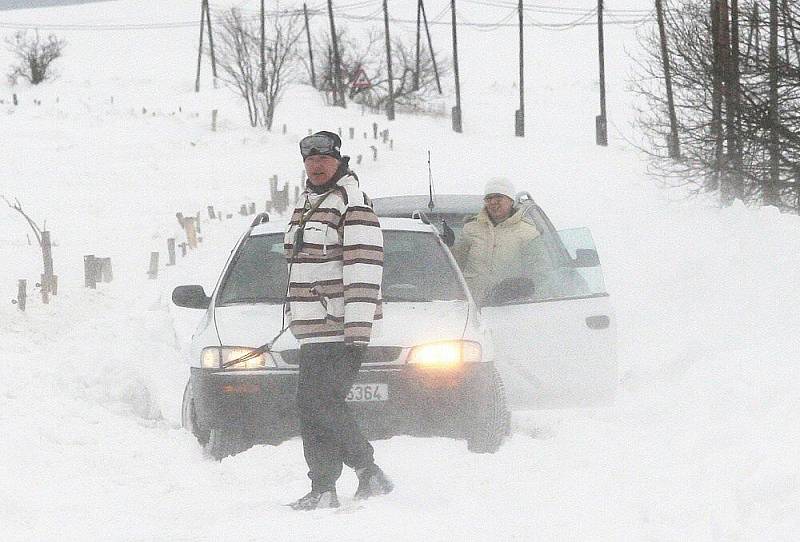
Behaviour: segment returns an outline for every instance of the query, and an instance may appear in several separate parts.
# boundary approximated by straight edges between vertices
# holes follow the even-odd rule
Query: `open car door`
[[[514,409],[550,408],[586,406],[612,400],[616,388],[617,376],[615,318],[592,237],[588,229],[581,228],[553,233],[547,232],[532,241],[526,254],[519,255],[525,259],[524,276],[507,278],[494,285],[482,302],[481,315],[492,332],[495,348],[495,362],[505,384],[509,406]]]

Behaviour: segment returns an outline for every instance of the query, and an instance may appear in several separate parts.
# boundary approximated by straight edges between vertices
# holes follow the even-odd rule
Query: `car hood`
[[[421,303],[384,303],[383,308],[384,317],[376,329],[370,344],[374,346],[390,346],[409,347],[423,343],[451,339],[459,339],[463,337],[468,324],[469,306],[467,301],[436,301]],[[214,308],[214,318],[221,345],[228,346],[257,347],[271,340],[280,330],[282,305],[266,304],[239,304]],[[291,331],[286,331],[275,344],[275,350],[295,349],[299,346]]]

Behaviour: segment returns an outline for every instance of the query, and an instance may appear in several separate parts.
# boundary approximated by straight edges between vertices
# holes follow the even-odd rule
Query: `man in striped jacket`
[[[374,329],[381,318],[381,285],[383,265],[383,238],[379,222],[349,165],[349,157],[340,155],[341,139],[334,133],[322,131],[305,138],[299,143],[308,179],[292,216],[285,238],[285,246],[289,268],[289,285],[287,309],[291,330],[300,343],[300,368],[297,393],[304,453],[309,469],[312,491],[290,505],[294,508],[304,510],[339,506],[335,485],[345,463],[355,470],[360,482],[354,498],[361,499],[391,491],[393,485],[374,462],[372,446],[361,433],[344,399],[357,375]]]

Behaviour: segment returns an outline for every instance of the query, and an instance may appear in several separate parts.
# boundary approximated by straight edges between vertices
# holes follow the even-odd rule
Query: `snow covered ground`
[[[273,133],[250,129],[232,92],[213,88],[206,70],[200,95],[193,92],[197,29],[187,25],[165,30],[57,30],[69,43],[56,81],[35,89],[0,87],[0,194],[19,198],[27,212],[52,230],[60,294],[47,306],[33,295],[24,314],[10,304],[19,278],[37,281],[42,257],[26,240],[27,224],[8,208],[0,215],[0,369],[0,524],[3,540],[252,540],[278,537],[289,540],[449,540],[794,540],[800,526],[800,364],[800,288],[800,219],[767,209],[718,208],[709,200],[659,188],[625,138],[636,138],[625,82],[636,47],[631,27],[611,26],[606,31],[611,146],[594,146],[594,116],[598,111],[594,28],[582,26],[562,33],[535,29],[526,35],[528,138],[513,138],[513,112],[517,106],[515,29],[459,28],[465,133],[453,134],[448,118],[400,116],[392,123],[360,111],[327,108],[309,86],[292,86],[280,108]],[[512,436],[495,455],[472,455],[462,441],[397,437],[375,443],[377,458],[397,484],[397,491],[357,509],[349,504],[356,477],[346,472],[339,483],[345,510],[298,513],[281,506],[308,490],[299,439],[276,447],[260,446],[218,463],[206,459],[191,435],[180,428],[179,403],[188,372],[182,359],[198,313],[170,305],[170,292],[176,284],[198,283],[210,288],[247,221],[235,214],[242,202],[267,200],[270,175],[296,184],[302,170],[295,143],[311,129],[354,127],[359,135],[376,123],[391,130],[395,150],[379,143],[379,161],[371,162],[370,139],[345,140],[345,152],[366,157],[357,170],[371,196],[426,191],[428,149],[438,192],[479,192],[488,176],[506,174],[534,195],[559,228],[589,225],[597,241],[618,316],[621,385],[617,405],[605,409],[515,412]],[[192,21],[197,18],[197,1],[121,0],[98,4],[2,13],[0,24],[112,24]],[[202,248],[164,268],[166,238],[179,235],[175,212],[194,213],[211,204],[235,218],[204,224]],[[112,257],[115,279],[93,291],[83,288],[84,254]],[[510,10],[464,3],[464,21],[498,21]],[[150,253],[162,251],[162,271],[155,282],[145,276]],[[447,52],[450,27],[434,26],[434,43]],[[449,4],[442,0],[425,4],[432,19]],[[649,3],[629,1],[611,7],[647,10]],[[219,131],[210,131],[211,109],[220,110]],[[0,67],[11,61],[3,49]]]

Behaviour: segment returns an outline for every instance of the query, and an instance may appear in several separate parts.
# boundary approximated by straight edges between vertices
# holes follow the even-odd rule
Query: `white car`
[[[372,338],[362,368],[348,398],[366,434],[372,438],[400,434],[449,436],[466,439],[470,451],[495,452],[510,428],[502,380],[497,371],[491,340],[453,257],[433,226],[412,218],[382,218],[381,223],[384,235],[383,318],[380,332]],[[191,341],[190,378],[184,392],[182,422],[216,459],[244,450],[256,443],[276,443],[298,434],[298,419],[295,406],[299,345],[288,329],[274,343],[270,351],[243,362],[225,365],[269,341],[281,330],[284,298],[287,288],[287,267],[284,255],[284,223],[267,222],[267,215],[259,215],[234,249],[213,293],[208,297],[201,286],[180,286],[173,291],[173,301],[180,306],[206,310]]]
[[[523,276],[506,279],[489,292],[488,298],[480,301],[481,321],[491,332],[495,354],[495,364],[505,385],[509,407],[513,410],[585,406],[606,403],[614,397],[618,381],[616,350],[616,321],[610,296],[606,290],[599,258],[590,231],[585,228],[557,231],[548,217],[527,192],[518,194],[516,205],[524,208],[524,220],[534,224],[541,234],[529,247],[538,261],[527,267]],[[451,194],[432,197],[428,195],[393,196],[373,199],[373,206],[378,217],[403,217],[416,216],[440,228],[443,236],[452,240],[460,234],[465,222],[475,217],[483,206],[483,197],[478,195]]]

